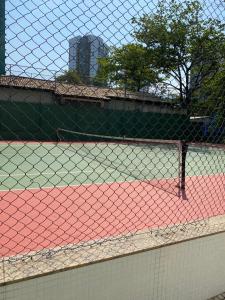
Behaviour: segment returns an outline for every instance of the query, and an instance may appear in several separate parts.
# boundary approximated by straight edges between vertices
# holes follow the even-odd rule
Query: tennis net
[[[91,164],[93,161],[103,168],[107,169],[107,172],[114,174],[119,172],[123,180],[140,180],[147,181],[153,185],[171,192],[178,192],[182,189],[185,189],[185,162],[187,147],[184,142],[177,140],[144,139],[136,138],[130,138],[118,136],[111,136],[87,133],[59,128],[57,132],[59,147],[63,148],[65,153],[72,152]]]

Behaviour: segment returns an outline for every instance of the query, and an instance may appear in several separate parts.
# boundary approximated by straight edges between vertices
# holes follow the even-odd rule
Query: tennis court
[[[137,232],[145,229],[158,228],[195,221],[213,216],[224,214],[225,206],[223,200],[225,196],[225,149],[206,146],[202,147],[190,145],[187,153],[185,174],[186,182],[185,192],[180,190],[181,167],[180,162],[180,149],[177,143],[117,142],[65,142],[0,142],[0,188],[1,206],[0,217],[1,221],[0,256],[11,256],[39,250],[46,248],[53,248],[64,245],[108,238],[112,236]]]

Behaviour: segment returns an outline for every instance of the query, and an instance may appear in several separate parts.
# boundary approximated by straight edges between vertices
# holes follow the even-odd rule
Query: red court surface
[[[37,189],[4,191],[0,192],[1,207],[0,211],[0,257],[17,255],[47,248],[47,249],[65,245],[101,239],[122,234],[132,233],[149,228],[160,228],[207,218],[225,213],[225,174],[206,176],[194,176],[186,179],[186,195],[178,195],[174,185],[174,180],[153,180],[149,182],[138,181],[118,183],[110,183]]]

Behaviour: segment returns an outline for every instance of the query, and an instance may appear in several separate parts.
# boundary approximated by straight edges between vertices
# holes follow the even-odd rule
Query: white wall
[[[110,260],[42,277],[0,287],[0,299],[9,300],[84,300],[156,300],[160,299],[169,300],[191,300],[206,299],[225,291],[225,233],[222,233],[210,236],[159,248],[136,254]]]

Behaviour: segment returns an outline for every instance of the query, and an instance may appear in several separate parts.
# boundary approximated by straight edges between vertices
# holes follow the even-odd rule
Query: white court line
[[[95,169],[91,169],[93,170],[88,170],[72,171],[70,172],[66,171],[52,172],[48,172],[30,173],[19,173],[5,174],[1,174],[0,177],[6,178],[11,177],[9,178],[18,177],[23,177],[28,176],[26,177],[33,176],[50,175],[67,174],[69,175],[70,174],[94,173],[95,171]],[[136,168],[128,168],[125,170],[131,171],[136,170]],[[109,167],[106,170],[110,169],[114,171],[115,171],[115,168]]]
[[[12,177],[10,178],[17,177],[32,176],[49,175],[66,174],[71,174],[86,173],[90,173],[95,171],[93,170],[85,170],[87,171],[81,170],[83,171],[79,170],[81,171],[73,171],[69,172],[64,171],[56,172],[48,172],[32,173],[19,173],[5,174],[1,174],[0,177]]]
[[[98,182],[82,183],[75,185],[62,185],[54,186],[56,185],[50,186],[43,186],[31,187],[27,187],[16,189],[1,189],[0,187],[0,194],[1,192],[18,191],[31,190],[50,189],[55,188],[74,187],[83,186],[87,185],[94,184],[98,185],[106,183],[106,184],[119,183],[128,182],[143,181],[141,178],[140,180],[134,179],[136,180],[114,181],[108,182],[102,181],[104,182]],[[47,175],[68,174],[72,174],[81,173],[79,174],[86,173],[90,173],[94,172],[94,170],[90,170],[90,171],[87,170],[86,172],[82,171],[64,172],[58,172],[52,173],[54,172],[36,173],[17,173],[13,175],[16,177],[15,175],[20,176],[33,176]],[[12,174],[7,174],[3,175],[0,175],[0,177],[9,177],[13,178]],[[133,169],[128,169],[126,170],[132,171],[137,169],[135,168],[131,168]],[[110,167],[106,169],[112,169],[114,172],[115,170],[115,169]],[[144,181],[147,180],[151,180],[149,179],[145,179]]]
[[[96,185],[109,184],[109,185],[115,183],[121,184],[124,183],[143,182],[150,180],[152,179],[143,179],[145,180],[139,179],[141,180],[135,179],[137,180],[114,181],[104,182],[98,182],[82,183],[74,185],[67,185],[49,186],[31,187],[26,188],[11,189],[1,190],[0,188],[0,193],[3,192],[8,192],[21,191],[25,191],[36,190],[40,191],[43,189],[50,189],[65,188],[70,187],[74,188],[82,186]]]

